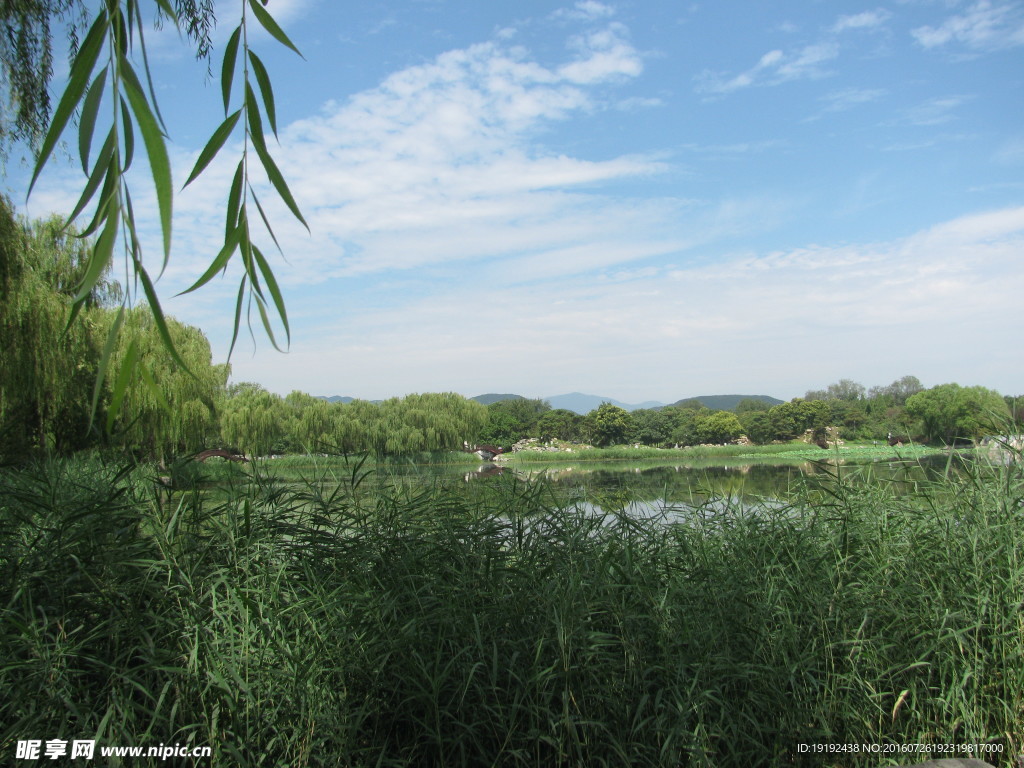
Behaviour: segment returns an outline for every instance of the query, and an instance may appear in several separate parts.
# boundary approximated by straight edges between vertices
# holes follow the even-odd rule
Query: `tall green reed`
[[[821,755],[800,753],[799,744],[988,742],[1002,748],[1002,765],[1020,753],[1024,708],[1024,569],[1021,464],[971,465],[907,493],[897,483],[849,483],[843,468],[798,488],[786,504],[719,499],[637,520],[625,502],[608,513],[557,499],[546,485],[505,476],[460,491],[436,486],[380,483],[358,462],[304,469],[302,482],[285,482],[256,468],[243,483],[231,475],[216,494],[201,485],[159,492],[147,473],[90,460],[42,465],[0,476],[0,724],[0,752],[9,753],[17,739],[59,736],[115,743],[174,742],[211,745],[216,765],[651,765],[816,765]],[[876,765],[878,756],[853,755],[843,765]]]

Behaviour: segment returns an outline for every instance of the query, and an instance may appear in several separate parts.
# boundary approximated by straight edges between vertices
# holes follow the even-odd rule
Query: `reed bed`
[[[1010,767],[1024,750],[1024,488],[1019,457],[984,468],[975,464],[906,495],[887,482],[848,484],[840,473],[799,486],[787,503],[742,504],[729,498],[644,519],[562,503],[545,485],[504,476],[471,492],[372,484],[359,461],[288,484],[258,471],[244,485],[227,478],[224,493],[156,490],[145,472],[91,459],[45,463],[0,476],[0,755],[12,756],[18,739],[96,739],[99,744],[175,743],[212,746],[213,756],[195,764],[223,766],[877,766],[925,759],[861,752],[823,756],[800,745],[986,744],[990,762]]]

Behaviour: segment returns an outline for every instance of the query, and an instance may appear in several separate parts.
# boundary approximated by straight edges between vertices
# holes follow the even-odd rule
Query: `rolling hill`
[[[610,397],[575,392],[541,398],[550,404],[553,409],[567,409],[583,416],[595,409],[604,401],[629,411],[667,407],[665,403],[654,401],[647,401],[636,404],[626,403]],[[705,407],[714,410],[734,410],[739,402],[749,398],[763,401],[770,406],[779,404],[785,401],[766,395],[739,395],[730,394],[692,397],[678,400],[671,405],[678,405],[696,400]],[[521,395],[508,393],[504,394],[487,393],[470,398],[484,405],[511,399],[528,399]],[[355,398],[335,395],[327,397],[320,396],[329,402],[349,403]]]

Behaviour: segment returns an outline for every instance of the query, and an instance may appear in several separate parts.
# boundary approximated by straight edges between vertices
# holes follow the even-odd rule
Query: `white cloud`
[[[613,23],[572,39],[570,60],[552,65],[541,64],[522,48],[493,41],[447,52],[430,61],[392,74],[377,87],[352,96],[344,103],[328,103],[320,115],[297,121],[283,130],[277,159],[311,226],[311,238],[268,193],[263,202],[281,240],[300,244],[301,258],[294,255],[284,280],[294,285],[318,283],[333,277],[364,275],[483,259],[510,259],[557,252],[572,243],[590,243],[600,263],[637,258],[637,252],[613,243],[616,225],[632,231],[651,226],[649,214],[618,205],[599,194],[601,184],[662,172],[663,162],[640,155],[593,160],[545,151],[536,140],[551,124],[586,115],[604,101],[604,89],[639,75],[643,68],[621,25]],[[179,199],[178,212],[183,251],[201,250],[223,225],[207,215],[230,182],[234,167],[212,165],[203,181]]]
[[[847,111],[858,106],[876,101],[888,94],[885,89],[849,88],[830,93],[821,98],[826,104],[825,110],[831,112]]]
[[[871,103],[878,101],[887,95],[889,91],[882,89],[858,88],[854,87],[843,89],[826,94],[819,99],[824,105],[820,110],[805,119],[805,122],[811,122],[821,119],[829,114],[846,112]]]
[[[613,6],[593,0],[580,0],[570,9],[561,9],[552,14],[556,18],[567,19],[577,21],[595,21],[612,17],[616,12]]]
[[[979,0],[961,13],[951,16],[938,26],[922,26],[910,32],[919,45],[928,49],[955,43],[977,51],[999,50],[1024,44],[1024,8],[1017,2],[992,2],[988,0]]]
[[[900,122],[918,126],[930,126],[943,124],[955,120],[955,111],[960,107],[971,100],[971,96],[963,95],[952,95],[943,97],[936,97],[904,109]]]
[[[698,92],[713,94],[725,94],[752,86],[770,86],[796,80],[822,78],[830,73],[822,66],[827,62],[837,58],[839,53],[839,46],[830,40],[806,46],[796,51],[788,53],[778,50],[772,50],[763,55],[753,67],[740,74],[731,77],[723,73],[706,70],[696,77]]]
[[[601,382],[603,392],[628,399],[679,398],[694,381],[710,391],[729,391],[750,382],[785,381],[785,377],[770,371],[773,358],[791,368],[794,392],[776,392],[786,398],[804,390],[808,381],[840,377],[855,369],[872,384],[912,372],[926,381],[983,380],[998,367],[988,352],[994,344],[1012,350],[1024,315],[1019,296],[1024,294],[1024,207],[963,216],[900,239],[861,245],[815,245],[766,253],[726,255],[710,263],[670,266],[648,265],[627,271],[613,265],[584,277],[520,282],[498,279],[486,268],[455,286],[434,283],[427,295],[350,314],[316,338],[303,338],[285,370],[274,371],[243,361],[236,372],[241,379],[251,375],[284,392],[296,386],[296,373],[309,365],[320,381],[345,382],[346,393],[374,397],[418,389],[449,389],[457,381],[468,396],[487,391],[514,391],[538,396],[588,388],[588,382]],[[398,392],[382,391],[389,381],[400,382]]]
[[[642,71],[643,66],[639,55],[626,39],[626,29],[622,24],[613,23],[604,29],[575,38],[569,43],[577,52],[576,60],[557,69],[559,76],[569,82],[582,85],[598,83],[613,78],[637,77]]]
[[[849,30],[873,30],[884,26],[892,15],[889,11],[880,8],[872,11],[866,11],[858,14],[841,16],[832,27],[833,33],[840,33]]]

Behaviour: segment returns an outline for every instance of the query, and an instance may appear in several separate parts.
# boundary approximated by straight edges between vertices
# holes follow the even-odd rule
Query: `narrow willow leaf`
[[[112,260],[113,249],[116,239],[119,219],[117,206],[108,204],[106,208],[106,222],[103,230],[89,255],[85,273],[73,300],[76,303],[84,301],[91,292]]]
[[[254,190],[250,189],[250,193],[265,226],[279,252],[283,257],[284,253],[276,237],[268,218],[265,213]]]
[[[275,102],[270,79],[267,70],[255,52],[250,49],[248,55],[251,62],[256,79],[259,86],[268,120],[275,137],[277,136],[277,130]]]
[[[188,186],[194,179],[198,177],[213,159],[222,147],[233,131],[241,116],[241,108],[228,117],[216,130],[200,154],[194,167],[183,188]]]
[[[252,289],[258,297],[266,301],[253,253],[255,246],[250,243],[246,248],[243,248],[243,261]]]
[[[107,415],[106,428],[107,433],[112,432],[114,424],[120,412],[122,403],[126,393],[138,359],[138,350],[136,342],[132,339],[123,359],[111,393],[111,400]]]
[[[279,195],[295,216],[309,232],[309,227],[295,201],[280,171],[265,148],[255,147],[269,179]]]
[[[69,224],[77,218],[92,199],[102,180],[106,178],[115,148],[116,130],[112,127],[97,157],[96,164],[75,207],[66,219]]]
[[[238,26],[232,34],[225,48],[224,57],[222,64],[221,79],[221,84],[225,115],[227,115],[230,102],[230,97],[235,68],[236,68],[237,56],[241,32],[241,25]]]
[[[138,264],[142,256],[141,242],[138,236],[133,206],[130,189],[126,186],[124,190],[124,207],[122,219],[123,224],[127,230],[130,249],[133,258]]]
[[[247,271],[250,271],[251,257],[250,251],[251,247],[251,243],[247,211],[248,209],[247,204],[243,202],[239,214],[238,223],[238,227],[240,234],[240,251],[242,259]]]
[[[126,22],[130,46],[134,45],[134,29],[137,24],[141,22],[141,16],[138,11],[138,0],[127,0],[124,4],[125,12],[127,17]]]
[[[239,226],[239,217],[243,186],[244,157],[237,166],[230,190],[226,210],[225,233],[225,240],[230,236],[231,232]]]
[[[261,25],[279,42],[292,50],[303,59],[301,52],[298,49],[291,41],[269,13],[261,5],[257,0],[249,0],[249,5]]]
[[[98,365],[93,391],[90,414],[90,429],[94,421],[103,387],[106,380],[107,370],[125,318],[126,309],[123,303],[119,308],[106,339]]]
[[[246,278],[244,275],[240,282],[235,311],[233,333],[227,357],[229,361],[238,337],[240,328],[240,323],[243,301],[245,294],[246,282]]]
[[[89,176],[89,159],[97,114],[105,88],[109,66],[103,68],[94,80],[90,87],[83,104],[79,124],[79,133],[78,140],[80,157],[83,173]]]
[[[167,0],[156,0],[156,2],[161,11],[167,15],[173,22],[177,27],[179,23],[178,16]]]
[[[130,167],[134,157],[134,149],[135,145],[134,132],[128,105],[123,97],[121,97],[121,109],[122,123],[123,127],[122,131],[124,139],[124,161],[122,164],[122,173],[127,172]]]
[[[107,208],[111,205],[116,206],[116,202],[120,177],[116,154],[112,153],[108,163],[103,188],[100,195],[100,200],[94,213],[93,218],[87,226],[78,233],[79,238],[89,237],[97,231],[107,215]]]
[[[263,326],[272,344],[277,351],[284,352],[278,344],[270,321],[265,307],[265,303],[262,297],[257,296],[256,302]]]
[[[135,266],[136,274],[142,284],[150,310],[159,334],[165,348],[179,366],[190,375],[195,376],[180,356],[172,339],[155,290],[147,272],[141,262],[136,261]]]
[[[267,152],[265,139],[261,117],[255,95],[251,87],[250,83],[246,82],[245,87],[245,105],[249,134],[257,151]]]
[[[151,172],[155,187],[163,237],[164,269],[170,256],[173,195],[170,164],[163,134],[155,119],[138,80],[126,59],[121,60],[121,69],[126,92],[145,144]]]
[[[261,273],[271,295],[286,334],[286,337],[290,344],[290,329],[283,297],[272,270],[267,261],[258,247],[254,246],[253,251],[254,256]]]
[[[226,267],[234,251],[238,248],[242,233],[240,228],[236,228],[227,239],[224,245],[207,270],[192,286],[178,295],[186,294],[198,289],[211,280],[218,272]]]
[[[249,280],[251,287],[258,295],[262,296],[262,289],[254,263],[253,254],[253,247],[247,228],[242,231],[240,242],[240,254],[244,268]]]
[[[101,10],[82,43],[71,67],[68,84],[54,113],[50,125],[41,147],[39,155],[28,189],[29,196],[43,168],[84,94],[100,52],[107,28],[108,17],[105,11]]]

